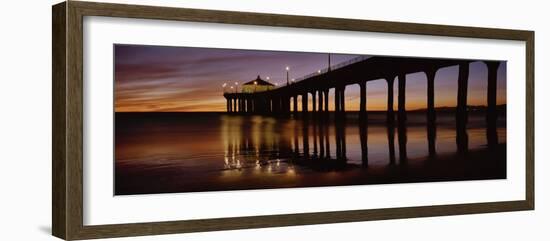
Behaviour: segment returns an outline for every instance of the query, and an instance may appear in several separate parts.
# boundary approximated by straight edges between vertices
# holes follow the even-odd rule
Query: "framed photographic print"
[[[68,240],[360,221],[527,210],[534,208],[534,32],[530,31],[251,13],[68,1],[53,6],[53,235]]]

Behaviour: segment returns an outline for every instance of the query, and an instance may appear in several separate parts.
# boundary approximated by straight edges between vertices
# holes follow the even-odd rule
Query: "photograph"
[[[322,52],[302,52],[194,47],[114,44],[114,134],[114,195],[124,195],[288,188],[301,188],[434,182],[448,182],[499,179],[506,179],[506,76],[507,61],[472,59],[432,58],[418,56],[392,56]]]

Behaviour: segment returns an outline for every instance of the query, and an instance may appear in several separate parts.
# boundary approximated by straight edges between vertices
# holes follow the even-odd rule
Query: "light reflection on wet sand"
[[[338,124],[313,118],[308,121],[260,116],[243,116],[212,113],[149,113],[145,114],[129,113],[116,113],[116,173],[115,194],[128,194],[277,188],[412,182],[505,178],[505,150],[506,130],[504,120],[497,124],[497,133],[500,144],[496,150],[488,150],[484,115],[480,113],[471,114],[468,125],[468,141],[469,155],[457,157],[456,133],[453,114],[439,114],[437,119],[436,146],[436,158],[428,158],[428,138],[424,113],[409,113],[406,127],[401,134],[395,125],[394,134],[395,162],[391,161],[389,153],[389,130],[384,120],[385,113],[369,113],[369,125],[361,125],[357,117],[350,113],[345,123]],[[400,159],[400,140],[406,139],[406,161]],[[366,135],[361,136],[362,130]]]

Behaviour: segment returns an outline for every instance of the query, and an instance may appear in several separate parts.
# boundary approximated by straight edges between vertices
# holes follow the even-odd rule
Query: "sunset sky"
[[[286,66],[290,66],[290,78],[299,78],[328,66],[327,53],[311,53],[200,48],[147,46],[135,45],[115,45],[115,112],[172,112],[225,111],[226,103],[223,97],[223,84],[234,85],[236,81],[240,84],[255,79],[259,74],[264,80],[270,76],[270,83],[286,84]],[[435,81],[435,107],[456,106],[456,97],[458,66],[438,70]],[[470,65],[468,93],[468,105],[486,105],[487,68],[483,62],[475,62]],[[407,110],[426,108],[426,78],[424,73],[407,74],[406,105]],[[387,98],[386,82],[382,80],[367,81],[367,110],[385,110]],[[506,104],[506,65],[503,61],[498,69],[497,86],[497,104]],[[359,110],[359,85],[346,86],[346,110]],[[335,65],[358,56],[354,55],[331,54],[331,64]],[[330,109],[333,109],[333,90],[330,90]],[[394,85],[395,97],[397,99],[397,80]]]

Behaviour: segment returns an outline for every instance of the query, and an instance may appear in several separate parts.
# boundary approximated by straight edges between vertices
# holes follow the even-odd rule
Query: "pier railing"
[[[295,84],[296,83],[313,77],[327,73],[330,71],[336,70],[355,63],[363,61],[371,57],[371,56],[362,55],[357,57],[337,64],[317,71],[301,77],[294,80]],[[279,87],[283,87],[285,86],[281,86]]]

